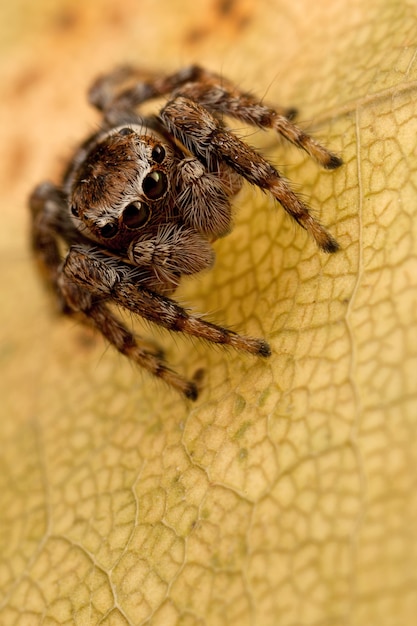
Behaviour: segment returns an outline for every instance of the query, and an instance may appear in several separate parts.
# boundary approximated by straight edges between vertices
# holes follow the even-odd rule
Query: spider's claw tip
[[[204,378],[204,369],[200,368],[195,371],[195,372],[190,383],[189,381],[186,388],[184,391],[185,396],[189,399],[195,401],[198,397],[202,387],[202,383]]]
[[[260,339],[259,343],[258,354],[263,357],[270,357],[271,355],[271,349],[269,345],[266,341]]]
[[[285,117],[290,121],[294,120],[297,117],[298,113],[298,109],[294,107],[286,109],[285,113]]]
[[[187,386],[184,390],[184,393],[185,397],[193,401],[197,400],[199,393],[199,391],[197,385],[193,382],[189,382]]]
[[[205,375],[205,370],[202,368],[198,368],[195,372],[192,378],[192,380],[197,386],[201,386],[202,383]]]
[[[322,248],[324,252],[329,253],[333,253],[337,252],[340,248],[339,244],[338,243],[334,238],[329,236],[329,237],[324,244],[323,242]]]
[[[339,167],[343,164],[343,160],[338,156],[330,153],[328,161],[324,164],[324,167],[329,170],[331,170],[335,169]]]

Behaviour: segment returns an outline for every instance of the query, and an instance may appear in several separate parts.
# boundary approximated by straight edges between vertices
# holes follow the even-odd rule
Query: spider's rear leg
[[[89,102],[101,111],[110,114],[111,109],[122,110],[131,110],[148,100],[183,90],[192,98],[209,106],[213,102],[213,109],[225,112],[234,115],[233,108],[233,101],[241,103],[242,107],[253,107],[259,103],[248,94],[239,91],[230,81],[219,75],[197,65],[191,65],[171,74],[163,74],[129,66],[121,66],[111,72],[96,79],[89,89]],[[297,113],[294,108],[281,108],[275,108],[275,114],[287,120],[293,119]],[[230,106],[224,99],[217,103],[217,98],[220,91],[230,98]],[[241,117],[249,123],[259,125],[259,122]]]
[[[98,77],[91,85],[88,92],[88,101],[99,110],[104,112],[114,107],[124,109],[131,108],[145,101],[153,96],[153,92],[152,85],[156,77],[140,72],[133,67],[127,65],[118,67],[111,72]],[[131,103],[136,100],[135,104]]]
[[[150,99],[159,97],[170,93],[174,90],[191,81],[206,83],[215,80],[219,80],[218,76],[197,65],[191,65],[171,74],[166,74],[126,65],[119,67],[107,74],[98,77],[91,86],[88,93],[89,102],[101,111],[107,111],[113,108],[125,110],[135,108]]]
[[[229,82],[224,84],[219,77],[217,84],[200,83],[198,82],[187,84],[180,88],[177,93],[203,105],[209,110],[213,112],[231,116],[248,124],[273,130],[298,147],[304,150],[321,165],[327,169],[334,169],[342,165],[342,159],[323,146],[291,121],[295,115],[295,109],[273,109],[260,102],[250,94],[241,91]]]
[[[339,247],[336,241],[311,214],[309,209],[291,189],[288,184],[280,175],[278,171],[255,150],[240,140],[232,133],[223,128],[220,122],[202,106],[182,96],[179,96],[167,104],[161,112],[161,117],[171,133],[181,141],[189,150],[209,163],[213,161],[223,161],[238,173],[251,183],[272,194],[280,203],[289,215],[311,234],[320,248],[326,252],[336,252]]]
[[[29,203],[31,215],[31,239],[32,249],[47,283],[56,296],[61,312],[70,313],[60,289],[58,282],[62,258],[60,253],[58,241],[59,237],[69,237],[72,228],[67,218],[67,201],[61,189],[48,182],[43,182],[34,189],[29,199]]]

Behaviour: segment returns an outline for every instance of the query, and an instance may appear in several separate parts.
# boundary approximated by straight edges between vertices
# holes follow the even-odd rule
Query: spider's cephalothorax
[[[308,231],[324,252],[335,252],[339,247],[275,168],[256,151],[234,135],[223,123],[223,116],[230,116],[252,125],[272,129],[305,151],[327,169],[335,169],[342,161],[292,123],[293,111],[272,109],[219,76],[195,65],[172,75],[154,75],[129,68],[122,68],[97,80],[90,89],[90,101],[104,114],[101,129],[82,144],[69,164],[60,186],[42,182],[34,191],[30,199],[33,247],[65,313],[80,315],[95,326],[121,352],[192,399],[198,396],[198,380],[186,380],[168,367],[160,350],[128,330],[107,305],[115,303],[170,330],[179,331],[266,357],[271,353],[265,340],[244,337],[190,314],[169,297],[178,285],[182,274],[193,274],[210,267],[215,259],[211,243],[231,230],[231,201],[245,180],[270,193],[296,222]],[[142,117],[137,110],[144,101],[161,96],[169,97],[157,116]],[[62,241],[69,249],[63,260],[60,253]]]

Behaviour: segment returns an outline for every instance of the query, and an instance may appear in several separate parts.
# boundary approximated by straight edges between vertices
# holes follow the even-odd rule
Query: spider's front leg
[[[178,139],[193,153],[208,163],[224,162],[251,183],[272,194],[279,202],[290,216],[309,232],[320,248],[326,252],[336,252],[339,247],[335,240],[311,214],[309,209],[293,191],[275,168],[255,150],[240,140],[232,133],[224,128],[220,122],[204,107],[193,101],[179,95],[161,110],[161,117],[171,133]]]
[[[118,284],[122,279],[123,272],[128,266],[121,263],[119,268],[109,261],[109,257],[97,250],[77,246],[73,246],[69,251],[63,265],[63,270],[59,278],[59,287],[70,309],[80,315],[85,323],[93,326],[121,353],[183,394],[187,398],[194,400],[198,397],[198,379],[188,381],[169,368],[164,359],[162,351],[154,348],[152,343],[132,333],[114,314],[107,306],[107,302],[114,301],[121,304],[117,296]],[[137,284],[135,290],[141,289]]]
[[[178,89],[175,95],[182,96],[197,102],[216,114],[226,115],[263,129],[271,129],[299,148],[303,149],[307,154],[313,158],[323,167],[327,169],[334,169],[342,165],[342,159],[323,146],[291,121],[295,113],[294,109],[271,108],[258,100],[250,94],[242,91],[229,82],[222,81],[219,76],[217,82],[195,82],[187,84]]]
[[[227,345],[257,355],[266,357],[270,355],[270,348],[264,340],[245,337],[192,315],[172,300],[164,296],[144,288],[137,279],[137,269],[123,262],[111,263],[105,254],[80,246],[73,246],[68,253],[63,268],[61,287],[74,308],[82,311],[85,315],[118,350],[190,398],[195,399],[198,392],[196,383],[184,379],[169,368],[161,358],[142,349],[138,341],[107,308],[104,303],[105,300],[115,303],[145,319],[172,331],[186,333],[218,344]],[[85,294],[91,296],[85,300]]]

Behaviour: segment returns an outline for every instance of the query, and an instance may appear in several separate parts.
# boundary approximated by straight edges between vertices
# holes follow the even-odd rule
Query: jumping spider
[[[128,330],[107,305],[114,303],[172,331],[179,331],[265,357],[270,355],[270,347],[264,340],[245,337],[190,314],[170,298],[184,274],[193,274],[212,266],[214,255],[211,244],[231,231],[231,202],[245,180],[270,193],[293,219],[309,232],[323,251],[331,253],[338,249],[338,244],[326,231],[272,165],[228,129],[223,121],[224,114],[257,127],[271,129],[306,152],[325,168],[334,169],[341,165],[341,160],[292,123],[293,110],[272,109],[223,78],[200,67],[192,66],[170,75],[152,74],[126,67],[99,78],[90,89],[89,100],[103,115],[102,126],[79,147],[65,171],[60,187],[46,181],[35,188],[30,198],[33,248],[65,314],[76,314],[92,324],[122,353],[193,400],[198,396],[198,379],[186,380],[168,367],[160,350]],[[158,115],[142,116],[135,110],[145,101],[161,96],[168,97]],[[68,249],[64,259],[60,251],[63,245]]]

